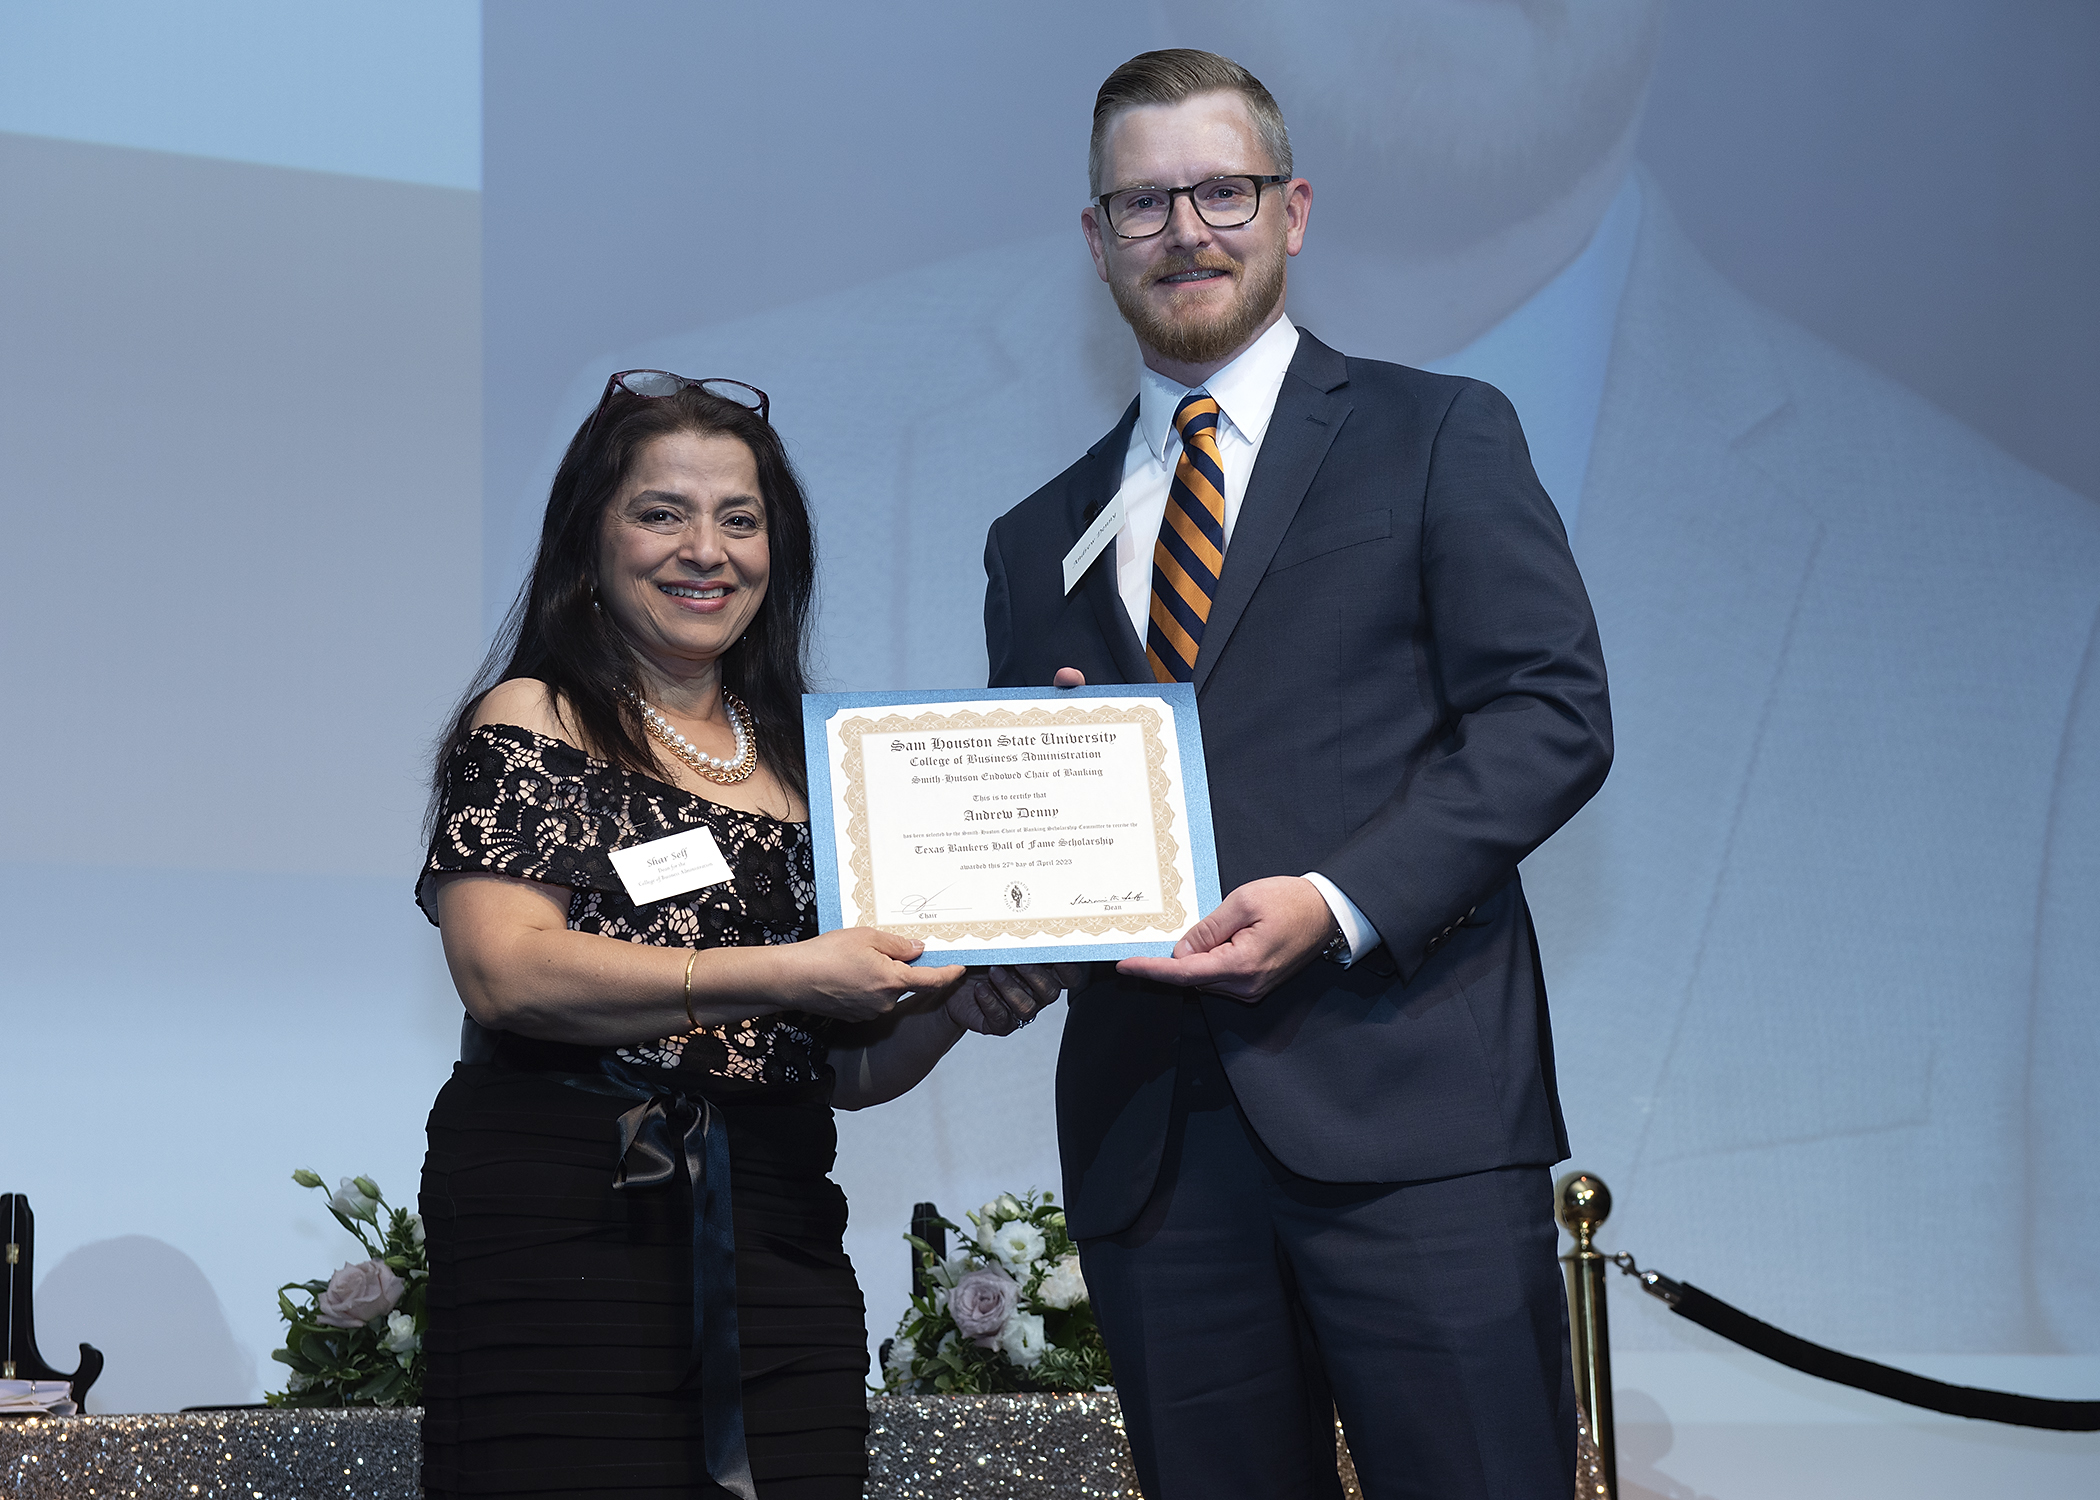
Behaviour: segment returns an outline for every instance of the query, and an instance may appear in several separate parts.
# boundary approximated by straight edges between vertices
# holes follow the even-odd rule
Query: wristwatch
[[[1317,955],[1320,959],[1345,967],[1351,962],[1352,956],[1350,944],[1337,919],[1330,915],[1332,931],[1329,939]]]

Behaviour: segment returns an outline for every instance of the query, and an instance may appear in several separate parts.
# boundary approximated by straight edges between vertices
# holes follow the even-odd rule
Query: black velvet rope
[[[1948,1415],[2033,1428],[2075,1432],[2100,1431],[2100,1401],[2055,1400],[1950,1384],[1822,1347],[1758,1320],[1691,1284],[1676,1282],[1653,1271],[1639,1272],[1629,1256],[1619,1256],[1618,1263],[1677,1313],[1723,1338],[1805,1374]]]

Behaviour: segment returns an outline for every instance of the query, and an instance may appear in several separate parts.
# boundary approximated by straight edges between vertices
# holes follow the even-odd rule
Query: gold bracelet
[[[697,948],[691,952],[685,969],[683,993],[684,1007],[691,1029],[695,1031],[701,1029],[693,1012],[691,988],[693,968],[698,952]]]

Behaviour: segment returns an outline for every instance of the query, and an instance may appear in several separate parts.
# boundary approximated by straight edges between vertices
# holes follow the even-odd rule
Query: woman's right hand
[[[787,1001],[790,1008],[847,1021],[860,1021],[888,1015],[905,994],[942,991],[962,980],[965,970],[959,965],[923,968],[911,964],[924,950],[923,942],[873,928],[861,927],[830,932],[776,951],[793,957],[795,968]]]

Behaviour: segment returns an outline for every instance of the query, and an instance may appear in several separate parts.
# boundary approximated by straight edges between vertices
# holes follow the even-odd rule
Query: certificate
[[[1219,902],[1210,806],[1193,689],[1184,683],[1057,690],[1015,689],[805,695],[803,704],[818,907],[823,930],[869,925],[926,942],[923,964],[1082,961],[1169,954],[1177,939]]]

